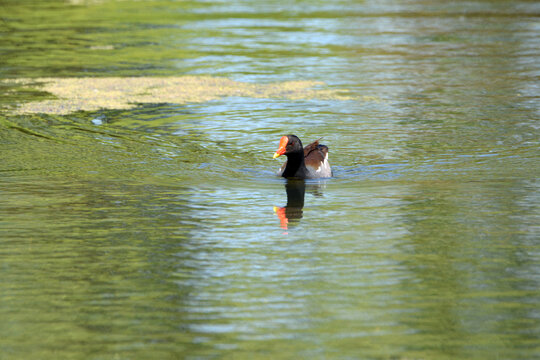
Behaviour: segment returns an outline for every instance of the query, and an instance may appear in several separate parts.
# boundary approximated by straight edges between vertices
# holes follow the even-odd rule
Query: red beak
[[[275,153],[273,157],[274,159],[284,154],[285,154],[287,145],[289,140],[287,136],[283,136],[280,141],[278,150]]]

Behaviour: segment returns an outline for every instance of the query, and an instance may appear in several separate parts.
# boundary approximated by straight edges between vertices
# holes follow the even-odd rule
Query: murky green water
[[[39,78],[212,76],[261,85],[289,81],[321,81],[320,89],[344,91],[355,99],[224,96],[209,101],[145,104],[135,108],[61,114],[14,114],[14,106],[55,97],[46,92],[11,82],[2,83],[0,123],[0,359],[254,359],[338,358],[349,359],[531,359],[540,357],[540,218],[539,143],[540,7],[533,1],[436,2],[432,1],[338,1],[255,2],[237,1],[48,1],[34,2],[4,1],[0,3],[0,80]],[[293,132],[307,141],[324,136],[336,177],[322,182],[289,183],[272,175],[281,163],[271,159],[281,136]]]

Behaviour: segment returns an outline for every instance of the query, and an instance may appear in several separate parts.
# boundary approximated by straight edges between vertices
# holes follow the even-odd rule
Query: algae
[[[162,103],[184,104],[205,102],[225,97],[232,96],[259,98],[282,98],[294,100],[321,99],[349,100],[353,98],[347,90],[322,88],[324,83],[316,81],[290,81],[266,84],[259,84],[235,81],[228,78],[204,76],[183,76],[181,77],[123,77],[87,78],[48,78],[3,80],[6,82],[33,87],[51,94],[55,98],[41,99],[20,104],[11,111],[17,114],[43,113],[52,114],[67,114],[79,111],[94,111],[102,109],[127,109],[135,107],[141,104]]]

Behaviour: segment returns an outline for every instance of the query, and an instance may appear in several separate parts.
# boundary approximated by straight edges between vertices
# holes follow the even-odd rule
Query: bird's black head
[[[303,146],[299,138],[295,135],[285,135],[280,140],[279,148],[274,155],[274,159],[282,155],[288,155],[292,153],[303,153]]]

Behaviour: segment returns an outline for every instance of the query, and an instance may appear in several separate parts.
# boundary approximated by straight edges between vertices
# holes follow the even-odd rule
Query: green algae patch
[[[257,98],[282,98],[294,100],[320,99],[335,100],[349,100],[353,98],[346,90],[338,89],[323,89],[324,83],[316,81],[293,81],[265,84],[258,84],[234,81],[226,78],[199,76],[184,76],[182,77],[118,77],[96,78],[48,78],[7,80],[3,82],[20,84],[26,87],[33,87],[51,94],[54,98],[42,99],[21,104],[12,111],[18,114],[45,113],[50,114],[67,114],[79,111],[94,111],[102,109],[127,109],[135,107],[141,104],[164,103],[184,104],[205,102],[225,97],[234,96]]]

